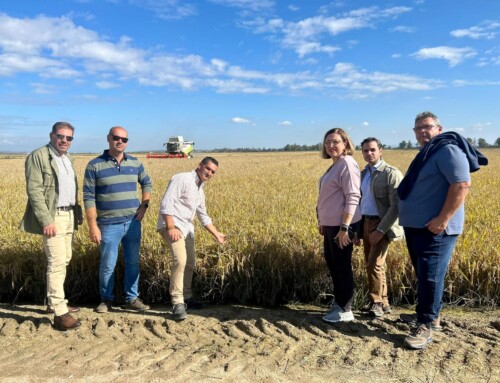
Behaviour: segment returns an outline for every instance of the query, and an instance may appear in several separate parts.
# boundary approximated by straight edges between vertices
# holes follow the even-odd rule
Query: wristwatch
[[[149,203],[147,202],[145,203],[143,203],[142,206],[147,209],[149,207]]]
[[[340,231],[347,232],[349,227],[350,226],[346,225],[342,224],[340,227]]]

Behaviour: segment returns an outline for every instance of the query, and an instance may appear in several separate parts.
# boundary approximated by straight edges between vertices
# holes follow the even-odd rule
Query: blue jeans
[[[113,291],[114,283],[114,273],[118,255],[118,251],[120,243],[122,244],[124,257],[125,268],[124,285],[127,302],[138,296],[139,266],[139,253],[141,238],[141,222],[135,219],[119,224],[98,225],[101,232],[101,240],[100,249],[101,255],[99,273],[100,289],[101,301],[113,301],[114,297]]]
[[[438,318],[442,305],[442,299],[444,288],[444,282],[451,256],[459,235],[447,235],[445,232],[435,235],[426,228],[412,228],[404,227],[407,245],[412,263],[416,269],[418,281],[418,300],[416,308],[418,322],[426,324]]]

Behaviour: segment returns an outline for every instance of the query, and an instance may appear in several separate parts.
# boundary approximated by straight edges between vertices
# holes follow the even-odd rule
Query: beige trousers
[[[363,240],[365,260],[367,269],[369,292],[370,300],[375,303],[381,303],[385,306],[389,305],[387,294],[386,271],[386,258],[388,250],[389,242],[387,235],[384,235],[380,241],[376,245],[372,246],[369,241],[370,234],[376,230],[379,223],[380,223],[380,219],[366,219],[365,217],[363,225]]]
[[[159,231],[169,248],[172,257],[170,283],[169,291],[171,296],[171,301],[173,305],[185,303],[183,302],[192,297],[192,281],[195,264],[195,259],[194,238],[189,235],[186,239],[182,236],[178,241],[172,242],[166,230],[161,230]]]
[[[72,257],[72,242],[74,227],[73,211],[56,211],[55,221],[56,231],[56,236],[50,238],[43,236],[44,249],[47,257],[47,290],[48,304],[54,308],[56,317],[68,313],[67,302],[65,298],[64,285],[66,274],[66,269]]]

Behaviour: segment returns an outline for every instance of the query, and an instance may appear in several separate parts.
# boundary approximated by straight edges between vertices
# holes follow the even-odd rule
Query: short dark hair
[[[361,148],[362,150],[363,146],[365,143],[376,142],[379,149],[382,149],[383,147],[383,146],[379,139],[378,139],[374,137],[367,137],[369,138],[365,138],[361,143]]]
[[[74,132],[74,128],[70,123],[66,122],[57,122],[53,125],[52,129],[52,133],[56,133],[57,131],[58,130],[62,128],[67,128]]]
[[[322,143],[322,158],[326,159],[331,158],[329,154],[327,152],[325,148],[325,141],[327,136],[333,133],[338,134],[340,135],[343,141],[346,145],[345,151],[344,154],[347,155],[353,155],[354,151],[354,146],[351,140],[347,134],[343,129],[339,128],[332,128],[325,133]]]
[[[207,163],[211,162],[217,166],[219,166],[219,165],[218,161],[214,158],[209,156],[205,157],[204,157],[200,163],[204,165],[209,164]]]
[[[438,117],[433,113],[429,111],[424,111],[426,112],[419,113],[415,118],[415,127],[419,121],[428,118],[432,118],[437,126],[442,127]]]

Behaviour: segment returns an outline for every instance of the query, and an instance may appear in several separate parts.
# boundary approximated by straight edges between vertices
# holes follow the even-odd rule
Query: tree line
[[[225,152],[291,152],[314,151],[319,151],[321,148],[321,143],[310,145],[288,144],[281,148],[257,148],[253,147],[227,148],[217,148],[210,151],[212,152],[218,153]],[[500,137],[496,139],[493,145],[489,144],[484,138],[467,138],[467,141],[472,145],[479,148],[496,147],[500,147]],[[388,145],[383,145],[383,149],[414,149],[418,148],[418,143],[414,143],[409,140],[404,140],[399,143],[397,147],[392,147]],[[355,149],[360,150],[361,148],[358,144]]]

